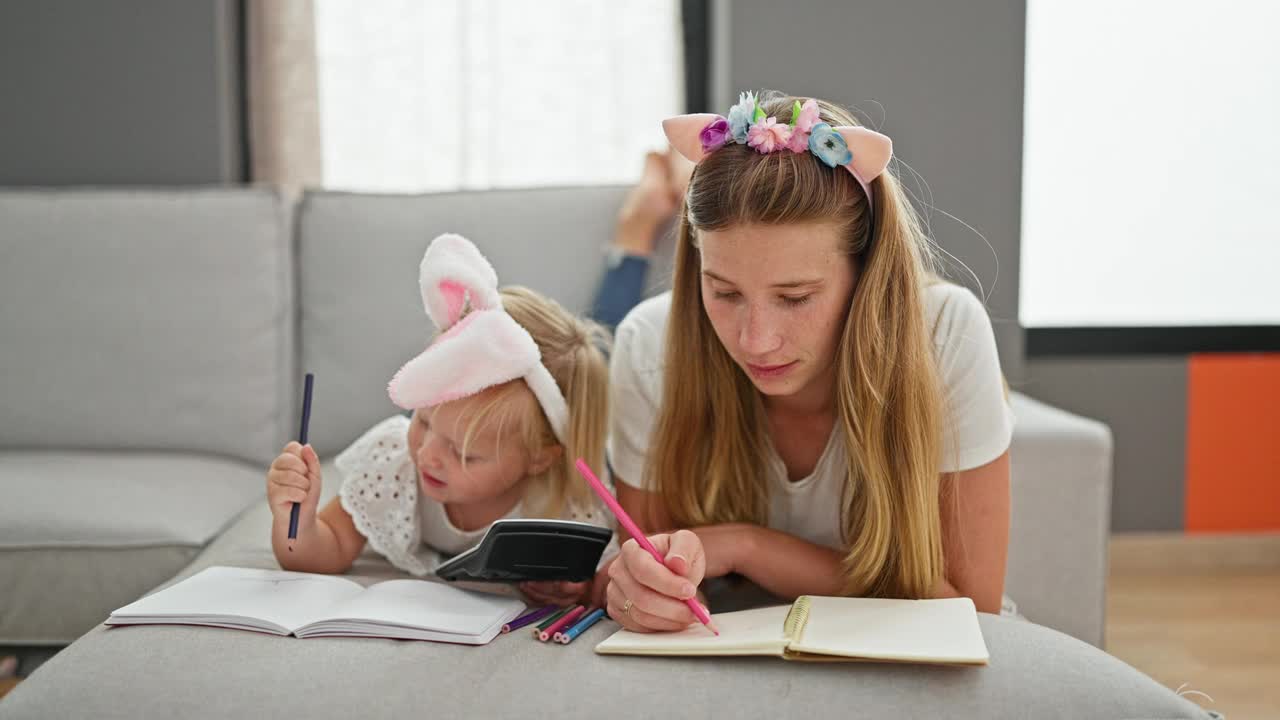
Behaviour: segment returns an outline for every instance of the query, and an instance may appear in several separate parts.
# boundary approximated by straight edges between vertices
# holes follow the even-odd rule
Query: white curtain
[[[628,183],[638,177],[644,150],[664,148],[660,119],[683,111],[683,64],[678,0],[372,0],[314,0],[315,31],[323,186],[342,190],[404,192],[522,186]]]

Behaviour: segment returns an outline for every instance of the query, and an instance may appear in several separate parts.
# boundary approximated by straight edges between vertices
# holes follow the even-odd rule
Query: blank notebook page
[[[969,598],[910,601],[855,598],[811,597],[808,618],[800,636],[791,642],[789,649],[794,652],[812,653],[859,658],[926,662],[986,662],[988,654],[977,620],[975,607]]]
[[[717,637],[701,624],[695,624],[682,631],[671,633],[634,633],[624,630],[616,633],[596,647],[596,652],[604,654],[624,651],[628,654],[688,655],[781,655],[788,644],[783,625],[790,610],[789,606],[773,607],[718,614],[711,616],[721,634]]]
[[[326,617],[336,603],[362,594],[363,589],[359,584],[342,578],[281,571],[242,568],[210,567],[181,582],[121,608],[113,613],[113,617],[129,618],[138,616],[160,618],[244,617],[261,620],[278,626],[287,633],[318,618]]]
[[[525,608],[522,601],[509,597],[470,592],[432,581],[412,580],[394,580],[377,583],[350,600],[330,608],[324,618],[331,620],[353,620],[431,630],[470,636],[479,635],[497,623],[502,623]]]

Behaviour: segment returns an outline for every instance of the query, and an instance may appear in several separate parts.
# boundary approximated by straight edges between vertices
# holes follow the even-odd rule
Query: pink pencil
[[[576,460],[576,467],[597,494],[627,531],[657,562],[665,567],[665,560],[616,500],[582,458]],[[697,619],[716,635],[720,635],[710,617],[695,597],[684,600]]]
[[[543,642],[547,641],[561,630],[567,627],[575,620],[586,611],[586,606],[578,605],[563,616],[553,624],[539,633],[538,639]]]

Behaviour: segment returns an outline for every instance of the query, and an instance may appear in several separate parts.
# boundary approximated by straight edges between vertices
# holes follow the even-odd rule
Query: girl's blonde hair
[[[582,509],[590,507],[590,489],[577,475],[574,463],[579,456],[599,472],[603,469],[608,421],[608,363],[605,355],[611,342],[609,333],[598,324],[575,316],[553,300],[524,287],[509,286],[499,290],[505,311],[532,336],[540,351],[542,362],[554,379],[568,405],[569,419],[564,446],[559,456],[547,471],[531,479],[528,496],[545,499],[541,508],[531,508],[529,514],[550,517],[561,517],[567,505]],[[524,448],[531,454],[545,447],[560,444],[539,402],[522,379],[499,385],[497,392],[487,394],[486,401],[472,413],[463,435],[463,454],[477,432],[491,423],[497,423],[500,437],[507,422],[514,420]]]
[[[767,439],[760,395],[718,339],[702,307],[698,232],[749,224],[831,223],[837,227],[857,272],[855,289],[835,355],[837,430],[842,435],[849,463],[843,491],[841,522],[847,549],[843,565],[845,593],[851,595],[915,598],[928,597],[943,573],[939,502],[939,465],[942,401],[924,310],[923,289],[936,279],[934,257],[921,224],[895,178],[887,171],[871,183],[876,217],[870,217],[866,196],[845,168],[830,168],[809,153],[759,153],[746,145],[730,144],[708,155],[695,168],[682,209],[677,239],[672,304],[667,332],[663,398],[646,464],[646,482],[658,489],[672,521],[680,527],[739,521],[767,524],[769,504],[764,457]],[[767,115],[789,123],[796,98],[770,95],[759,101]],[[819,101],[821,121],[834,126],[859,124],[846,109]]]

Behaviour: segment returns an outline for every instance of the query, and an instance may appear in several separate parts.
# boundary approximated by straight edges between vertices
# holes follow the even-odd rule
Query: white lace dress
[[[442,556],[451,556],[470,548],[480,541],[487,528],[469,531],[459,529],[449,519],[443,505],[419,493],[417,470],[408,451],[407,438],[411,420],[401,414],[382,420],[336,457],[335,464],[342,477],[339,497],[342,506],[371,547],[398,568],[417,576],[425,576],[434,571]],[[599,501],[594,498],[591,507],[584,508],[569,506],[560,519],[574,520],[612,528],[612,519]],[[541,505],[536,502],[520,502],[503,519],[522,518],[525,505]],[[602,562],[616,552],[616,536],[602,557]],[[612,489],[611,479],[605,478],[606,483]]]

